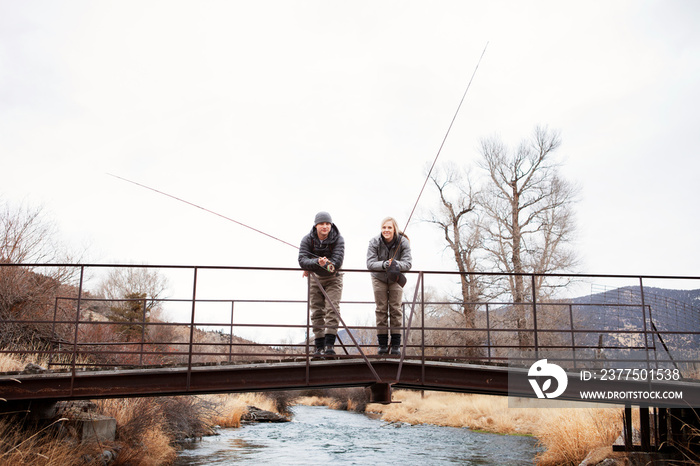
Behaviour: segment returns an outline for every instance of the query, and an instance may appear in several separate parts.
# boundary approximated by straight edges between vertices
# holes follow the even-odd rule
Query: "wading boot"
[[[389,336],[386,334],[379,334],[377,335],[378,343],[378,349],[377,354],[381,356],[382,355],[386,355],[389,351],[388,340],[389,342]]]
[[[336,341],[336,335],[332,334],[326,334],[325,337],[325,347],[324,354],[326,357],[331,356],[331,357],[336,355],[336,353],[334,349],[335,339]]]
[[[323,338],[316,338],[314,341],[315,347],[315,351],[313,352],[312,357],[323,357],[324,353],[324,349],[325,339]]]
[[[392,355],[399,356],[401,353],[401,334],[391,334],[391,343],[390,354]]]

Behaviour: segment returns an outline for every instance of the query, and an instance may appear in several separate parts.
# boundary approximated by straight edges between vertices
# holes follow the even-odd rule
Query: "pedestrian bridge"
[[[495,299],[470,302],[460,298],[459,273],[412,271],[404,291],[404,324],[391,332],[403,334],[401,356],[377,356],[369,279],[366,270],[345,270],[345,287],[336,357],[314,359],[308,335],[312,335],[306,296],[308,285],[298,269],[194,266],[58,265],[0,264],[2,355],[20,365],[0,373],[0,397],[7,406],[61,400],[352,387],[367,387],[373,402],[389,403],[394,388],[450,391],[527,398],[543,403],[592,401],[625,406],[631,447],[631,406],[639,406],[642,419],[653,409],[655,425],[642,423],[642,448],[663,444],[682,430],[672,422],[693,422],[688,409],[700,407],[700,309],[689,290],[699,289],[700,277],[673,277],[578,275],[521,275],[529,294],[522,302]],[[586,294],[564,299],[543,299],[542,280],[554,282],[564,289],[588,289]],[[131,287],[118,298],[108,297],[93,286],[98,276]],[[163,297],[157,287],[152,294],[144,293],[155,278],[166,278],[176,297]],[[492,274],[481,277],[493,284],[514,276]],[[58,275],[72,281],[70,286],[56,279]]]

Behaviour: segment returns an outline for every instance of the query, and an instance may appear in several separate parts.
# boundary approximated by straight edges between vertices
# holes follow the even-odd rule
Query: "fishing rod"
[[[255,232],[266,236],[270,238],[299,250],[299,246],[293,244],[283,240],[275,236],[258,229],[239,221],[199,205],[168,193],[123,177],[109,173],[105,173],[108,175],[115,178],[149,190],[199,209],[249,229]],[[329,262],[325,267],[332,274],[335,270],[335,266]],[[311,253],[315,257],[322,257],[315,254]]]
[[[488,42],[487,42],[478,61],[455,112],[441,143],[421,189],[404,228],[404,233],[407,228],[428,182],[439,157],[456,119],[464,101],[484,55],[488,46]]]
[[[477,63],[464,92],[455,112],[444,136],[430,168],[410,214],[403,230],[399,234],[399,246],[401,241],[401,238],[405,236],[405,232],[417,207],[439,157],[452,128],[468,92],[485,53],[489,43],[487,42]],[[393,260],[398,252],[399,248],[397,247],[391,259],[390,267],[394,262]]]

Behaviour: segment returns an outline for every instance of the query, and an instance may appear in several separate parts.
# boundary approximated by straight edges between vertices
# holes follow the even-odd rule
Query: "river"
[[[246,464],[265,465],[299,465],[322,464],[355,465],[389,464],[412,465],[523,465],[532,464],[537,451],[536,439],[529,437],[499,435],[475,432],[465,428],[458,428],[388,423],[357,413],[334,410],[324,407],[293,406],[293,422],[283,423],[258,423],[246,424],[239,429],[222,429],[217,436],[206,437],[183,450],[174,464],[178,466]]]

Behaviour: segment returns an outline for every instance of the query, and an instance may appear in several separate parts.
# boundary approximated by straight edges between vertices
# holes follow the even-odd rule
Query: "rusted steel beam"
[[[315,361],[307,366],[306,362],[210,366],[193,367],[189,373],[186,367],[81,372],[72,377],[70,372],[0,376],[0,397],[8,400],[31,399],[68,399],[168,395],[195,393],[210,393],[363,386],[379,383],[391,385],[396,384],[395,378],[399,360],[382,360],[373,362],[374,370],[381,380],[377,382],[374,372],[369,370],[364,361],[359,359],[346,359],[330,361]],[[424,388],[449,390],[483,392],[505,392],[507,388],[507,377],[490,375],[484,367],[471,368],[454,364],[432,364],[428,362]],[[404,369],[401,386],[421,386],[421,363],[407,360],[403,362]]]
[[[403,361],[401,380],[395,380],[399,359],[374,360],[372,364],[374,371],[370,371],[363,359],[340,359],[336,360],[313,361],[309,364],[304,361],[253,364],[205,366],[185,367],[77,372],[74,377],[71,372],[8,375],[0,377],[0,398],[7,400],[31,400],[108,398],[281,390],[293,390],[309,388],[365,387],[374,386],[378,399],[388,402],[384,387],[475,393],[505,396],[535,396],[523,370],[504,367],[437,362]],[[578,395],[578,390],[643,390],[648,388],[645,384],[623,383],[617,384],[608,382],[596,384],[581,381],[576,373],[568,373],[568,382],[573,394]],[[678,401],[681,406],[700,406],[700,383],[670,382],[654,385],[656,390],[683,390],[683,399]],[[563,396],[557,399],[581,401],[572,397]]]
[[[274,390],[331,387],[366,386],[376,382],[375,377],[364,362],[359,360],[312,362],[307,370],[306,362],[192,367],[190,371],[185,367],[80,372],[73,377],[70,372],[0,376],[0,397],[9,400],[32,399],[67,399],[170,395]],[[395,364],[383,363],[382,378],[390,384],[395,370]]]
[[[368,387],[370,392],[370,403],[388,404],[392,402],[392,389],[390,384],[386,383],[374,383]]]
[[[405,360],[402,369],[401,380],[393,384],[397,388],[408,388],[498,395],[508,395],[508,368],[500,366],[488,366],[434,362],[427,362],[423,365],[416,361]]]

